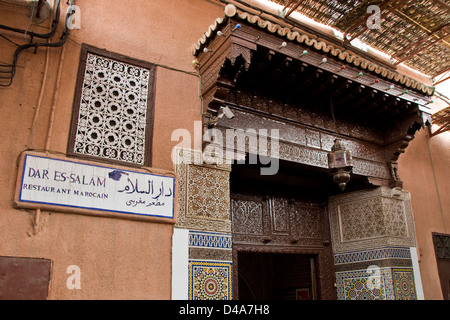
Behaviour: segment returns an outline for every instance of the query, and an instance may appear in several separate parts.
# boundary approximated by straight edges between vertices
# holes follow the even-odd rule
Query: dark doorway
[[[298,254],[269,253],[255,252],[242,252],[238,254],[239,266],[239,299],[246,300],[315,300],[317,291],[315,273],[315,256]]]
[[[343,193],[334,181],[327,168],[321,168],[279,159],[278,172],[274,175],[261,175],[261,168],[269,166],[259,163],[248,163],[252,156],[247,155],[245,163],[237,163],[233,164],[230,178],[230,184],[231,192],[237,194],[252,194],[267,195],[267,194],[290,198],[309,200],[326,203],[329,196],[339,195],[351,192],[375,187],[369,183],[367,177],[353,174]]]
[[[233,278],[233,296],[238,299],[335,299],[336,295],[334,284],[334,271],[327,205],[328,197],[335,187],[326,170],[317,170],[310,167],[280,160],[280,168],[275,176],[264,176],[259,174],[259,164],[234,164],[231,173],[231,209],[233,252],[233,274],[238,275]]]

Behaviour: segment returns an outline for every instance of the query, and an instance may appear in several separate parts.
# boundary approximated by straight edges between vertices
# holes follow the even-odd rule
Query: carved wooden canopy
[[[204,105],[204,122],[207,126],[222,106],[229,106],[237,116],[231,120],[224,117],[215,125],[220,128],[248,128],[263,127],[280,129],[280,159],[287,160],[327,169],[326,155],[330,150],[337,133],[342,138],[353,154],[355,174],[367,177],[372,184],[402,187],[402,183],[397,174],[397,160],[413,138],[416,131],[429,123],[430,88],[414,80],[399,74],[352,52],[343,50],[312,35],[285,28],[247,13],[232,12],[216,21],[199,41],[194,51],[202,81],[202,90]],[[264,123],[255,119],[264,119]]]

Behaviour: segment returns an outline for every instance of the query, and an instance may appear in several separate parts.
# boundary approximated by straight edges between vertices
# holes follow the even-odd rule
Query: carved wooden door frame
[[[239,299],[239,253],[259,253],[294,254],[315,256],[316,284],[316,298],[328,300],[336,299],[333,256],[330,244],[330,230],[329,230],[327,209],[318,203],[292,200],[279,197],[232,194],[231,199],[231,211],[233,243],[232,249],[233,265],[233,299]],[[282,226],[273,226],[277,223],[272,201],[284,202],[284,213],[277,219],[285,219],[286,225],[279,221]],[[255,221],[256,213],[249,210],[245,213],[237,206],[238,201],[253,203],[253,207],[260,211],[261,221]],[[242,211],[241,218],[237,214],[237,209]],[[248,219],[244,219],[244,215],[248,215]],[[308,206],[313,209],[308,210]],[[276,214],[280,214],[279,210]]]
[[[336,292],[334,286],[334,267],[331,254],[327,248],[307,248],[297,247],[275,246],[253,245],[233,245],[233,295],[233,299],[239,300],[239,261],[238,257],[239,253],[247,252],[260,253],[296,254],[303,255],[312,255],[316,256],[315,260],[316,280],[316,299],[327,300],[332,300],[336,299]]]

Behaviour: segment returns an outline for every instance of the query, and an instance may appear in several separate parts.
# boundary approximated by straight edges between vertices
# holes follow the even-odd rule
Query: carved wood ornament
[[[318,271],[316,281],[317,299],[336,299],[336,294],[333,288],[334,278],[333,260],[330,243],[330,234],[328,224],[328,218],[324,205],[317,203],[280,197],[266,196],[261,197],[249,195],[232,194],[231,207],[233,231],[233,249],[234,297],[239,298],[238,286],[239,262],[239,253],[282,254],[288,255],[290,254],[314,256]]]
[[[378,186],[403,187],[398,172],[398,159],[413,138],[416,131],[429,124],[428,91],[423,85],[372,64],[366,59],[341,51],[338,55],[335,46],[332,52],[326,41],[309,34],[301,34],[249,14],[240,14],[232,10],[222,19],[218,19],[199,42],[194,51],[200,73],[204,107],[203,114],[204,130],[213,125],[219,130],[234,129],[279,129],[279,159],[326,171],[328,167],[327,158],[335,139],[338,135],[353,155],[353,174],[370,184]],[[244,193],[233,193],[230,200],[233,240],[234,297],[238,299],[237,278],[240,252],[280,253],[309,255],[314,256],[320,268],[317,287],[319,296],[326,299],[335,299],[333,262],[327,211],[319,202],[307,204],[301,200],[290,200],[282,197],[248,195]],[[225,105],[236,115],[233,119],[222,118],[216,122],[211,122]],[[242,150],[227,150],[248,153],[259,152],[247,139]]]
[[[205,129],[218,112],[222,105],[243,113],[240,124],[240,129],[256,128],[249,115],[255,115],[261,118],[285,122],[297,131],[297,137],[304,136],[306,140],[316,137],[317,145],[300,144],[295,141],[295,134],[280,139],[280,158],[293,161],[306,152],[312,153],[310,162],[298,161],[312,166],[327,167],[319,161],[331,148],[330,141],[338,134],[355,157],[354,174],[365,175],[372,184],[396,187],[403,187],[397,173],[398,159],[413,138],[416,131],[429,123],[429,90],[412,80],[386,70],[379,71],[376,64],[354,54],[350,59],[347,53],[336,54],[337,47],[306,33],[301,35],[288,29],[245,13],[240,14],[230,9],[223,19],[218,19],[201,40],[194,51],[202,81],[202,92],[204,104],[203,117]],[[218,128],[237,128],[237,120],[223,119],[216,124]],[[262,125],[270,130],[270,121]],[[305,40],[301,43],[299,37]]]

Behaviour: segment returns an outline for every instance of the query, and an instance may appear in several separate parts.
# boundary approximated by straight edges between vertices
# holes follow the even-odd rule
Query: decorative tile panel
[[[190,231],[189,234],[189,247],[199,247],[208,248],[221,249],[225,249],[232,250],[232,238],[230,234],[210,233],[206,232]]]
[[[414,273],[412,268],[411,253],[409,248],[387,247],[335,254],[334,258],[335,264],[338,299],[345,300],[411,300],[416,299],[416,294],[414,278]]]
[[[395,299],[393,289],[393,283],[390,268],[380,269],[359,270],[336,273],[337,293],[338,300],[391,300]]]
[[[414,278],[413,271],[412,269],[397,269],[395,267],[392,271],[392,275],[394,283],[395,295],[396,300],[416,300],[416,294]]]
[[[189,263],[189,294],[188,296],[189,300],[232,300],[232,262],[225,262],[201,261],[191,260]]]
[[[415,287],[414,276],[412,269],[386,268],[373,269],[359,270],[336,273],[336,279],[338,290],[338,300],[417,300]]]
[[[145,144],[147,117],[147,106],[150,70],[89,53],[88,52],[82,90],[77,127],[73,153],[88,155],[140,164],[144,164]]]
[[[374,189],[355,192],[329,198],[330,222],[338,295],[338,299],[349,300],[358,299],[383,300],[406,299],[416,299],[413,266],[410,247],[415,247],[414,227],[413,223],[409,193],[397,188],[393,189],[381,187]]]
[[[209,232],[190,230],[188,238],[189,256],[188,269],[188,298],[192,300],[216,300],[231,299],[232,289],[232,240],[231,234]]]
[[[378,248],[366,250],[348,252],[342,253],[338,253],[334,255],[334,261],[335,265],[354,263],[370,261],[384,259],[411,259],[411,254],[409,248],[392,247],[387,247],[383,248]]]

